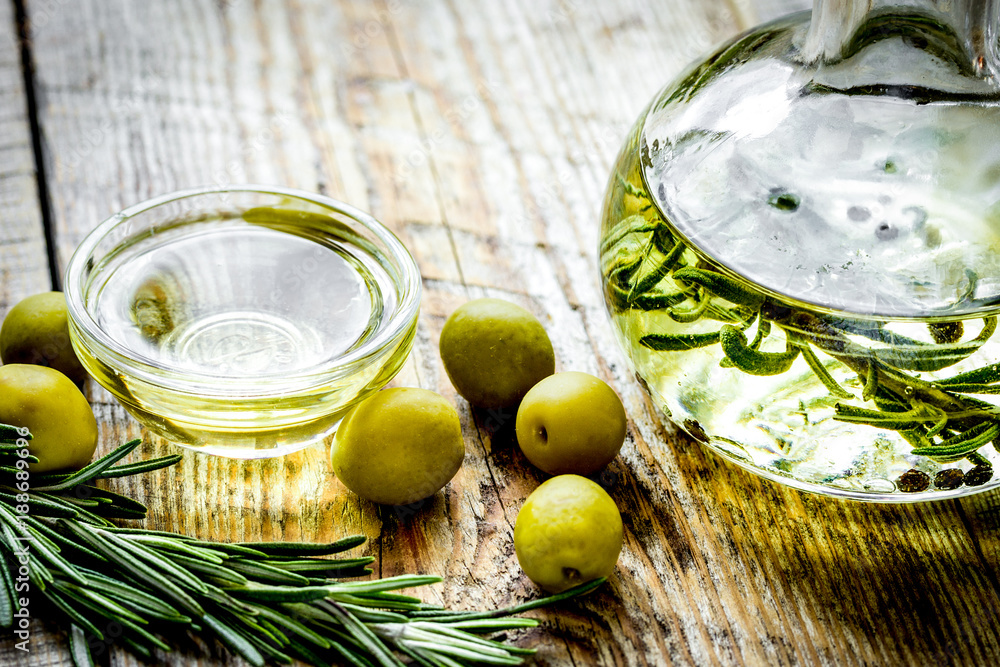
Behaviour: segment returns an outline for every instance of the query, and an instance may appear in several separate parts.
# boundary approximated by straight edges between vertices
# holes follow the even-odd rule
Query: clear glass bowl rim
[[[64,289],[71,325],[97,356],[117,370],[141,378],[147,382],[177,391],[201,393],[210,387],[213,394],[226,385],[245,396],[251,394],[259,396],[285,394],[293,387],[299,392],[305,387],[324,384],[365,364],[406,336],[413,325],[419,310],[422,287],[419,269],[413,257],[394,233],[372,216],[350,205],[326,196],[286,187],[251,184],[183,189],[146,200],[128,207],[104,220],[81,241],[67,264]],[[135,358],[132,352],[114,340],[103,331],[85,305],[89,286],[88,273],[95,249],[112,232],[141,214],[170,203],[208,195],[223,195],[227,193],[243,193],[280,196],[305,201],[345,216],[370,232],[386,247],[387,255],[397,266],[401,288],[397,293],[398,302],[385,327],[375,335],[344,355],[329,359],[321,366],[304,371],[276,376],[244,376],[236,378],[220,378],[211,374],[177,369]],[[246,384],[253,380],[253,389]]]

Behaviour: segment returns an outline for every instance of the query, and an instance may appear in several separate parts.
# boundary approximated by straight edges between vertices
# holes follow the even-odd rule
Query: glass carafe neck
[[[963,76],[992,80],[995,85],[1000,84],[1000,0],[814,0],[812,20],[801,50],[805,62],[835,64],[851,58],[873,45],[888,39],[899,39],[909,47],[921,50],[953,67]]]

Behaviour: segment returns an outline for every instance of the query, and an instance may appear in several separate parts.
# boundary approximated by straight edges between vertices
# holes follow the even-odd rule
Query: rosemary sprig
[[[365,542],[362,536],[349,537],[329,544],[287,543],[215,543],[168,532],[113,526],[111,518],[143,518],[147,510],[140,503],[93,485],[96,480],[142,473],[172,465],[180,459],[179,454],[136,463],[114,465],[140,445],[138,439],[123,445],[79,471],[67,474],[31,475],[26,463],[33,462],[16,427],[0,425],[0,626],[12,631],[21,592],[14,595],[19,559],[27,557],[32,611],[39,607],[67,622],[70,653],[75,666],[89,666],[114,642],[146,660],[197,633],[213,637],[254,666],[298,659],[317,666],[343,662],[398,667],[408,660],[420,665],[439,667],[472,664],[517,665],[531,650],[484,638],[482,634],[536,626],[538,621],[513,615],[593,589],[600,581],[518,606],[488,612],[444,610],[395,591],[440,582],[440,577],[413,575],[349,582],[341,579],[370,574],[371,557],[343,558],[338,555]]]

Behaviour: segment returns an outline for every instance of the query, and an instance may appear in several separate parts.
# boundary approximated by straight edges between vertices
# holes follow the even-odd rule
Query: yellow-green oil
[[[136,240],[106,260],[104,285],[94,293],[91,311],[119,354],[142,363],[144,373],[132,372],[130,364],[99,361],[86,346],[76,345],[86,369],[138,419],[160,435],[183,446],[236,458],[258,458],[291,451],[329,435],[346,412],[364,396],[384,385],[401,368],[412,343],[413,332],[393,346],[334,373],[329,370],[379,332],[384,317],[397,307],[390,274],[380,265],[377,255],[325,219],[322,225],[284,225],[278,210],[257,210],[233,219],[206,219],[184,222]]]
[[[976,394],[941,391],[937,385],[970,370],[988,368],[1000,361],[1000,337],[994,338],[996,319],[979,313],[954,321],[931,318],[873,318],[861,310],[857,316],[764,291],[690,245],[655,204],[642,177],[639,137],[635,133],[619,157],[604,206],[600,254],[605,296],[617,334],[640,381],[672,420],[694,437],[740,465],[803,488],[832,487],[855,497],[898,493],[902,474],[915,467],[930,481],[944,468],[985,471],[997,452],[987,443],[975,457],[914,455],[921,445],[939,446],[980,420],[986,425],[1000,415],[992,388]],[[853,420],[849,413],[896,411],[917,417],[911,428],[884,427]],[[751,351],[743,369],[734,364],[715,335],[726,326],[732,338]],[[706,288],[705,275],[725,276],[725,288]],[[958,361],[923,361],[922,355],[931,349]],[[699,281],[677,278],[682,269]]]

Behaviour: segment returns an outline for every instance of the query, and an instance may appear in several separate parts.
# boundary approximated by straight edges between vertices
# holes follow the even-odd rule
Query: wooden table
[[[544,477],[525,462],[506,427],[496,433],[454,392],[438,360],[437,341],[446,315],[467,299],[489,294],[523,304],[551,331],[559,367],[601,375],[619,391],[631,419],[626,447],[602,477],[623,512],[627,541],[615,575],[597,594],[537,613],[541,627],[516,636],[517,643],[538,648],[537,664],[818,665],[988,665],[1000,657],[1000,494],[916,506],[870,506],[807,495],[765,482],[719,460],[669,427],[635,382],[615,341],[601,299],[595,256],[599,205],[611,163],[626,130],[655,90],[692,58],[755,20],[752,6],[737,1],[431,0],[175,0],[21,0],[0,3],[0,316],[22,297],[55,286],[73,248],[99,221],[127,205],[185,186],[247,182],[279,184],[328,194],[371,212],[401,237],[420,263],[425,288],[416,347],[395,384],[438,390],[460,409],[466,436],[466,464],[447,489],[416,510],[382,509],[347,492],[332,475],[320,446],[279,460],[238,462],[190,454],[175,468],[111,486],[149,505],[148,526],[219,540],[328,540],[363,532],[378,574],[437,573],[446,581],[425,591],[428,600],[460,608],[503,606],[538,595],[513,556],[512,528],[519,506]],[[15,651],[9,638],[0,647],[1,664],[68,665],[61,628],[36,620],[29,658]],[[142,431],[99,387],[88,388],[100,424],[102,452]],[[238,664],[215,646],[204,658],[192,652],[165,656],[161,664]],[[15,26],[28,16],[30,41],[19,45]],[[128,654],[113,648],[111,665],[137,665]],[[146,445],[143,456],[164,454],[164,446]]]

